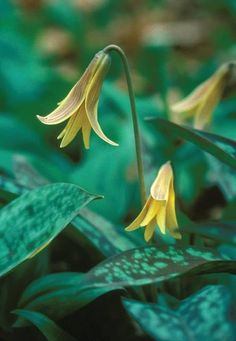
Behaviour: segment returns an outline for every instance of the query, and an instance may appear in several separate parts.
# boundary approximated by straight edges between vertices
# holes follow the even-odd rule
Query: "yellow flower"
[[[193,116],[194,118],[194,127],[198,129],[203,129],[211,120],[213,111],[219,102],[221,98],[226,87],[230,81],[235,63],[231,62],[222,65],[212,76],[201,84],[195,89],[185,98],[179,102],[175,103],[171,108],[174,112],[180,113],[184,113],[186,118]]]
[[[74,86],[64,100],[60,102],[55,110],[45,117],[37,116],[42,123],[49,125],[53,125],[61,123],[68,119],[68,123],[58,137],[58,139],[62,139],[60,147],[65,147],[72,141],[81,128],[82,130],[83,139],[86,150],[89,146],[91,129],[93,129],[98,136],[109,144],[116,146],[119,145],[106,137],[101,128],[97,118],[98,112],[97,113],[99,97],[105,76],[110,66],[110,59],[109,55],[102,51],[100,51],[95,56],[87,68],[79,81]]]
[[[170,162],[166,162],[160,169],[156,178],[151,187],[150,195],[145,204],[141,212],[137,217],[126,229],[126,231],[131,231],[135,230],[140,227],[145,227],[144,237],[146,241],[150,240],[154,233],[156,225],[158,225],[160,229],[161,233],[165,234],[167,229],[173,237],[177,239],[181,239],[181,235],[177,229],[178,227],[175,210],[175,196],[173,180],[173,173],[172,168]]]

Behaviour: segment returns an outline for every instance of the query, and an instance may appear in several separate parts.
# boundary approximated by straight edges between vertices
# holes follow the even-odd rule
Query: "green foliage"
[[[181,126],[174,123],[159,118],[155,118],[156,125],[160,129],[168,136],[177,138],[181,138],[195,144],[203,150],[209,153],[219,159],[219,160],[235,169],[236,169],[236,145],[235,141],[213,134],[202,131]]]
[[[235,1],[202,1],[191,3],[168,1],[48,1],[16,1],[0,0],[0,78],[0,303],[0,340],[7,340],[96,340],[110,340],[114,341],[152,338],[158,340],[235,340],[235,271],[236,249],[235,245],[236,161],[235,120],[236,116],[235,77],[233,73],[213,114],[209,127],[203,130],[196,130],[184,120],[183,113],[173,114],[170,107],[211,76],[222,63],[235,59]],[[110,43],[116,43],[124,49],[130,66],[140,126],[147,195],[161,165],[170,160],[173,168],[178,222],[182,237],[182,242],[176,242],[168,235],[162,235],[157,228],[151,244],[147,245],[143,238],[143,229],[128,233],[125,229],[141,210],[129,96],[120,60],[115,53],[111,54],[111,67],[104,83],[99,101],[98,120],[106,135],[120,144],[116,149],[102,141],[92,131],[90,150],[83,150],[80,132],[67,148],[60,149],[56,137],[64,126],[44,126],[37,120],[36,115],[48,115],[67,94],[83,73],[94,54]],[[104,200],[93,200],[102,196]]]
[[[40,313],[22,309],[18,309],[14,311],[14,313],[26,319],[36,326],[49,341],[61,341],[66,340],[71,341],[75,341],[76,339],[70,335],[61,328],[54,322],[51,320],[46,316]]]

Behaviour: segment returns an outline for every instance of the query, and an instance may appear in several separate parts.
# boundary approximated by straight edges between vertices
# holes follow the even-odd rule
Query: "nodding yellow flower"
[[[132,231],[137,229],[140,227],[145,227],[144,237],[146,241],[150,240],[154,233],[156,225],[158,225],[162,234],[165,234],[167,229],[173,237],[177,239],[181,239],[181,235],[178,230],[177,231],[178,226],[175,209],[175,196],[173,180],[173,173],[172,168],[170,162],[166,162],[160,169],[151,187],[150,194],[142,210],[135,220],[124,230],[128,231]]]
[[[223,94],[226,87],[230,82],[236,64],[233,62],[228,62],[230,63],[223,64],[212,76],[202,83],[195,89],[187,97],[180,101],[174,104],[171,108],[174,112],[185,114],[185,118],[193,116],[194,118],[194,127],[198,129],[203,129],[211,120],[213,111],[219,102]]]
[[[49,125],[53,125],[61,123],[68,119],[67,124],[58,137],[58,139],[62,139],[60,147],[65,147],[72,141],[81,128],[82,130],[83,140],[86,150],[89,146],[91,129],[93,129],[98,136],[106,142],[117,147],[117,144],[106,137],[102,130],[97,118],[99,97],[105,76],[110,66],[110,58],[108,54],[100,50],[95,56],[78,82],[74,86],[64,100],[58,103],[58,106],[55,110],[45,117],[37,116],[42,123]]]

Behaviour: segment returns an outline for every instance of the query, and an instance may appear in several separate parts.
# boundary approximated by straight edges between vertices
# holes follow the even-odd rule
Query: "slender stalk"
[[[117,52],[118,54],[121,58],[123,65],[126,78],[129,95],[131,111],[132,113],[133,128],[135,141],[136,155],[138,172],[140,188],[140,193],[142,205],[144,205],[146,198],[145,185],[143,165],[141,146],[140,130],[139,128],[137,111],[136,108],[134,92],[132,84],[128,62],[124,52],[119,46],[115,45],[109,45],[103,49],[104,52],[108,53],[111,51]]]

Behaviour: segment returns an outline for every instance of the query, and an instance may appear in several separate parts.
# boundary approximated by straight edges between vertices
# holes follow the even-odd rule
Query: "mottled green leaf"
[[[91,195],[75,185],[63,183],[57,183],[38,188],[22,195],[0,210],[0,275],[3,275],[22,262],[26,259],[30,257],[38,250],[54,239],[59,232],[76,216],[81,208],[97,197]]]
[[[16,314],[29,321],[40,330],[43,335],[45,336],[48,341],[76,341],[76,339],[69,334],[60,327],[53,321],[46,316],[41,313],[28,310],[21,309],[17,309],[12,312]]]
[[[175,311],[155,304],[149,304],[127,299],[123,299],[123,304],[130,315],[141,327],[144,331],[158,341],[173,341],[173,339],[177,341],[202,340],[208,340],[215,341],[222,340],[233,341],[235,338],[235,327],[234,322],[230,318],[230,307],[232,303],[232,298],[228,289],[223,286],[212,286],[206,287],[200,291],[184,300]]]
[[[202,131],[181,126],[169,121],[158,118],[149,119],[156,124],[157,128],[161,130],[165,133],[167,137],[172,136],[184,139],[196,145],[205,151],[209,153],[221,161],[235,169],[236,169],[236,143],[232,140],[225,138],[221,136],[209,133],[206,133]]]
[[[184,274],[199,274],[217,272],[236,272],[236,264],[234,261],[224,260],[216,250],[208,248],[186,247],[178,248],[174,246],[147,246],[123,252],[116,256],[109,258],[93,268],[86,274],[85,283],[94,287],[107,286],[113,287],[122,286],[144,285],[154,282],[160,282]]]

